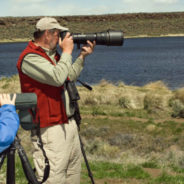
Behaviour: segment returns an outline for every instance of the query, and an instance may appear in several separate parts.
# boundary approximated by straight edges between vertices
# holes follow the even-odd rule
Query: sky
[[[9,16],[19,17],[20,16],[55,16],[78,15],[95,15],[106,14],[125,13],[156,12],[179,12],[184,11],[184,0],[0,0],[0,17]]]

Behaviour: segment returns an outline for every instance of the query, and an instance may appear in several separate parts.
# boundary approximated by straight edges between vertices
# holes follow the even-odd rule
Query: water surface
[[[90,84],[94,84],[98,82],[103,79],[116,83],[119,81],[123,81],[125,84],[132,85],[136,85],[141,86],[150,82],[161,80],[166,83],[169,87],[173,89],[177,88],[184,87],[184,66],[183,62],[184,54],[184,37],[162,37],[160,38],[135,38],[125,39],[124,45],[119,47],[96,46],[94,53],[87,58],[84,69],[81,74],[80,79]],[[27,43],[2,43],[0,46],[0,77],[5,76],[11,76],[17,74],[16,63],[19,56],[22,50],[26,47]],[[73,57],[76,58],[80,51],[75,48],[73,53]]]

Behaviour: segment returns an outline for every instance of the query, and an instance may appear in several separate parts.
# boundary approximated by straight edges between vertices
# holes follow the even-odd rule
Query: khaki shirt
[[[74,112],[74,109],[71,103],[70,104],[68,93],[65,87],[65,82],[67,78],[68,77],[69,77],[71,81],[76,81],[79,76],[83,68],[84,64],[84,60],[77,58],[73,64],[72,63],[72,56],[66,53],[62,54],[60,59],[56,64],[56,61],[54,57],[56,52],[54,49],[54,51],[50,51],[46,49],[44,49],[47,54],[56,65],[51,64],[48,60],[43,57],[39,55],[30,53],[24,57],[22,64],[22,72],[32,78],[42,83],[58,87],[64,85],[64,92],[62,95],[63,100],[65,105],[66,111],[68,117],[72,116]]]

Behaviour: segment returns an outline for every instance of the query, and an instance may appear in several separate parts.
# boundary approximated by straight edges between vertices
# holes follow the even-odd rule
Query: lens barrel
[[[82,34],[80,33],[71,33],[71,34],[73,38],[74,43],[79,44],[86,44],[88,39],[90,42],[96,41],[96,45],[100,45],[115,46],[122,46],[124,41],[123,34],[123,33],[124,32],[120,31],[109,30],[105,32],[91,33]],[[66,32],[61,32],[61,38],[63,39],[66,34]]]

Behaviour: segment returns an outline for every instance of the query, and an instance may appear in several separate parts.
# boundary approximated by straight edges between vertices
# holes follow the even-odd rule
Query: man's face
[[[61,31],[57,30],[54,30],[54,32],[49,32],[48,37],[48,43],[50,48],[48,49],[52,50],[56,48],[59,40],[59,32]]]

